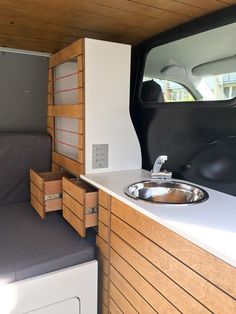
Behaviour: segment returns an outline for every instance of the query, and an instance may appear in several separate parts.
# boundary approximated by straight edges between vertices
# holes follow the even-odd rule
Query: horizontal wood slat
[[[64,169],[73,174],[77,176],[79,176],[84,173],[84,165],[82,165],[75,161],[56,152],[53,152],[52,155],[52,161],[63,168]]]
[[[100,206],[101,204],[104,208],[109,209],[110,209],[111,201],[111,196],[105,192],[101,190],[99,190],[99,194],[98,197]]]
[[[44,199],[45,201],[44,196],[43,191],[42,191],[31,181],[30,185],[31,187],[31,192],[34,196],[41,204],[42,205],[44,205]]]
[[[98,231],[99,235],[102,239],[108,243],[109,239],[109,230],[107,226],[100,221],[98,223]]]
[[[187,293],[180,287],[146,259],[133,249],[126,243],[113,233],[111,235],[111,247],[120,255],[140,274],[168,300],[182,313],[190,313],[192,312],[196,314],[210,314],[210,311],[204,307],[191,296]],[[112,220],[111,229],[116,222],[116,220]],[[126,279],[129,281],[129,278]]]
[[[42,191],[43,191],[44,187],[44,179],[38,175],[39,174],[31,169],[30,170],[30,179],[35,185],[36,186]]]
[[[102,254],[108,261],[109,257],[109,247],[107,243],[99,236],[96,237],[96,242],[97,246],[99,249],[100,254]]]
[[[123,313],[114,301],[110,298],[109,301],[110,309],[110,313],[113,314],[121,314]]]
[[[111,266],[110,271],[110,280],[127,299],[139,313],[155,314],[157,313],[146,301],[142,296],[142,295],[137,292],[128,282],[127,280],[123,278],[115,268]]]
[[[119,307],[122,311],[124,313],[134,314],[138,314],[138,313],[134,308],[120,292],[111,282],[110,284],[110,296],[114,301],[115,303],[119,305]]]
[[[50,57],[49,66],[49,68],[52,68],[58,65],[68,61],[82,54],[83,52],[83,39],[79,39],[68,46],[59,51]]]
[[[44,208],[40,202],[34,197],[35,196],[31,194],[31,203],[34,208],[43,220],[45,217],[45,212]]]
[[[120,203],[112,200],[112,211],[117,217],[112,215],[112,230],[119,236],[147,259],[161,271],[164,273],[181,287],[207,307],[207,308],[216,313],[220,310],[220,313],[225,313],[234,312],[236,309],[236,302],[229,296],[219,289],[213,284],[210,283],[208,279],[203,277],[195,271],[188,267],[179,259],[173,255],[168,253],[169,246],[163,245],[166,249],[162,249],[158,244],[160,242],[156,240],[163,236],[159,233],[164,231],[160,230],[158,234],[156,232],[160,225],[154,221],[143,219],[143,215],[138,212],[134,213],[133,210],[125,206],[120,207]],[[162,234],[167,238],[164,241],[173,243],[174,246],[176,235],[168,230],[168,234],[166,233]],[[148,232],[149,228],[154,234],[156,233],[156,238],[152,238],[151,242],[146,236],[153,233]],[[188,252],[186,250],[186,254],[191,255],[193,251],[190,247]],[[181,253],[182,248],[179,243],[178,249]],[[128,224],[121,220],[118,216],[122,217]],[[153,240],[158,243],[157,244],[153,243]],[[202,254],[198,256],[201,258]]]
[[[63,186],[63,191],[64,191],[69,195],[72,197],[78,202],[83,205],[85,204],[85,190],[77,185],[76,183],[76,179],[72,180],[66,179],[68,178],[63,178],[62,184]]]
[[[235,298],[236,296],[236,269],[223,261],[197,246],[146,216],[137,211],[125,204],[114,198],[112,198],[112,212],[118,217],[124,221],[128,221],[130,226],[137,230],[162,248],[181,261],[200,275],[210,281],[228,294]]]
[[[110,263],[124,278],[128,278],[130,284],[138,293],[142,295],[145,300],[159,313],[169,313],[167,314],[176,313],[181,313],[169,302],[149,283],[137,272],[119,255],[112,249],[110,251]]]
[[[69,105],[49,105],[48,108],[48,116],[51,117],[62,117],[73,118],[77,118],[82,119],[82,104],[77,105],[73,105],[67,104]]]
[[[105,226],[109,226],[110,225],[110,221],[109,214],[108,210],[102,206],[99,205],[98,213],[98,217],[99,221],[103,223]]]

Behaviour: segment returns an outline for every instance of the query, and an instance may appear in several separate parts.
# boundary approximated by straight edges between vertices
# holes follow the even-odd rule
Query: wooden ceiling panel
[[[39,51],[54,52],[66,46],[80,37],[86,37],[132,44],[136,44],[152,36],[197,17],[202,16],[236,3],[236,0],[122,0],[33,0],[0,0],[0,46]]]

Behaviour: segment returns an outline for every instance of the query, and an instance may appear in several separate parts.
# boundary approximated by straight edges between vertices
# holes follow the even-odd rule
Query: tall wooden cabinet
[[[83,173],[91,173],[122,170],[127,169],[135,169],[141,167],[141,155],[138,140],[133,127],[129,112],[130,70],[130,63],[131,47],[127,45],[83,38],[51,56],[49,62],[48,101],[48,132],[52,137],[53,141],[52,166],[53,170],[57,170],[61,167],[77,176]],[[96,153],[94,145],[107,144],[107,161],[104,165],[97,163]],[[125,129],[125,138],[123,133]],[[125,150],[126,154],[122,154]]]
[[[101,313],[206,313],[236,313],[236,307],[236,269],[228,264],[161,225],[118,200],[99,190],[99,225],[97,241],[100,256],[99,260],[101,284],[100,291],[100,301]]]

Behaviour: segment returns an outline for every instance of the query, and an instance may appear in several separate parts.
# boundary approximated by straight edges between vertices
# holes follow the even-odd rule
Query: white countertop
[[[141,200],[136,200],[124,195],[123,188],[127,185],[144,180],[150,179],[150,172],[143,170],[128,170],[126,171],[121,171],[105,173],[81,175],[81,178],[99,189],[101,189],[123,202],[182,236],[202,248],[213,254],[228,263],[236,267],[236,197],[232,196],[205,187],[201,187],[208,192],[210,198],[206,201],[198,204],[182,205],[152,204]]]

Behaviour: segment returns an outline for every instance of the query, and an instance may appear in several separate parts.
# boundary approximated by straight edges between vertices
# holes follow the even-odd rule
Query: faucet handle
[[[168,156],[166,155],[161,155],[157,157],[157,161],[159,164],[163,164],[164,162],[168,160]]]

